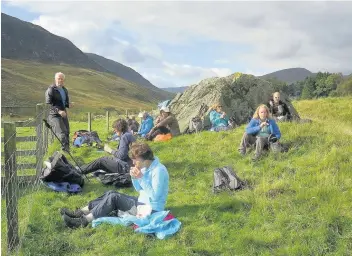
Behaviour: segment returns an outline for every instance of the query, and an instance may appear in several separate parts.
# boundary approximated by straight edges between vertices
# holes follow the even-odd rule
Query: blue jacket
[[[130,144],[135,141],[135,139],[131,133],[127,132],[123,134],[122,134],[120,138],[119,144],[117,148],[117,150],[113,150],[112,153],[115,157],[121,160],[130,164],[133,163],[128,154]]]
[[[212,125],[213,128],[223,126],[228,126],[228,120],[229,120],[227,116],[226,117],[226,114],[224,118],[220,118],[221,115],[223,115],[215,110],[212,110],[210,113],[210,121]]]
[[[259,133],[261,129],[260,126],[261,121],[258,119],[256,119],[252,118],[246,128],[246,133],[248,134],[255,135]],[[269,123],[269,127],[270,133],[271,134],[275,135],[279,140],[281,136],[281,134],[279,128],[276,123],[275,120],[271,119],[268,119]]]
[[[144,168],[142,169],[143,177],[136,179],[132,177],[132,182],[135,189],[139,192],[139,196],[138,201],[147,205],[151,205],[152,209],[156,211],[163,211],[165,207],[166,201],[168,194],[169,175],[165,166],[160,163],[158,158],[156,156],[154,160],[148,169]]]
[[[153,127],[154,126],[153,119],[152,117],[148,115],[146,119],[142,121],[140,128],[138,132],[138,134],[142,136],[143,137],[145,137],[146,134],[150,132],[150,131]]]

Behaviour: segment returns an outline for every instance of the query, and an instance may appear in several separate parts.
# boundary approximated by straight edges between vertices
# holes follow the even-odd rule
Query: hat
[[[142,112],[140,112],[138,116],[139,118],[143,118],[143,117],[146,112],[144,111]]]
[[[163,112],[169,113],[170,111],[168,107],[163,106],[163,107],[160,108],[160,111],[165,111]]]

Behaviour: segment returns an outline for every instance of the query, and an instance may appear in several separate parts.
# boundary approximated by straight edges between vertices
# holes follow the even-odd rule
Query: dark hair
[[[117,130],[118,131],[122,133],[124,133],[128,131],[128,125],[126,121],[127,120],[121,119],[117,119],[119,120],[115,120],[112,125],[112,128]]]
[[[138,157],[142,158],[144,160],[154,160],[154,155],[151,149],[148,144],[144,143],[133,143],[130,150],[132,159],[136,159]]]

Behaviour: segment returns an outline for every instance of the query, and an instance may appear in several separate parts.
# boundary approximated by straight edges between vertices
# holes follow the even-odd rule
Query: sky
[[[341,72],[346,75],[352,73],[352,14],[352,2],[323,1],[301,2],[284,1],[278,2],[258,2],[172,1],[101,1],[20,1],[2,1],[1,8],[4,13],[41,26],[52,33],[67,38],[83,51],[95,53],[133,68],[158,87],[189,86],[205,78],[217,76],[222,77],[238,72],[260,75],[287,68],[302,67],[314,72],[322,71]]]

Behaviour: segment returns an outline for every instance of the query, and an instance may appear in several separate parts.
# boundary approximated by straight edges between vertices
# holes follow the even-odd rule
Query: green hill
[[[24,106],[33,105],[40,102],[44,102],[44,94],[49,85],[54,82],[54,74],[59,71],[63,72],[66,76],[65,83],[69,91],[71,101],[75,103],[75,107],[70,110],[75,113],[82,111],[103,111],[103,108],[113,108],[122,110],[127,109],[132,109],[139,110],[139,108],[151,109],[156,103],[162,99],[149,89],[123,79],[112,74],[66,65],[52,65],[26,61],[2,59],[1,68],[2,77],[1,80],[2,84],[1,89],[2,97],[1,101],[3,106],[10,105]]]
[[[23,233],[22,247],[21,251],[23,255],[197,255],[352,255],[352,182],[351,175],[352,157],[352,115],[351,98],[325,98],[327,99],[293,102],[303,118],[311,118],[314,122],[310,124],[285,123],[279,125],[283,135],[282,142],[290,145],[290,150],[276,158],[272,154],[258,162],[252,163],[250,155],[243,158],[236,152],[244,129],[244,125],[230,132],[203,132],[199,134],[181,136],[165,143],[151,143],[153,150],[168,169],[170,176],[170,186],[167,206],[182,223],[182,228],[176,235],[166,240],[158,241],[136,233],[130,228],[104,225],[95,229],[87,228],[72,231],[64,227],[58,209],[65,206],[73,208],[82,206],[113,187],[104,187],[94,179],[85,185],[83,195],[71,196],[50,192],[44,188],[34,193],[28,193],[20,199],[21,206],[19,212],[24,224],[28,219],[28,226]],[[214,168],[226,165],[233,166],[240,177],[248,181],[250,188],[235,192],[224,192],[214,195],[211,191]],[[73,151],[78,160],[86,163],[91,160],[104,155],[88,148],[80,148]],[[93,129],[100,131],[103,135],[104,120],[93,122]],[[72,123],[72,131],[86,127],[85,123]],[[136,195],[132,188],[119,190],[132,195]],[[2,215],[2,231],[5,227],[3,210]],[[34,202],[30,208],[26,208],[28,202]],[[3,234],[2,249],[6,238]]]

